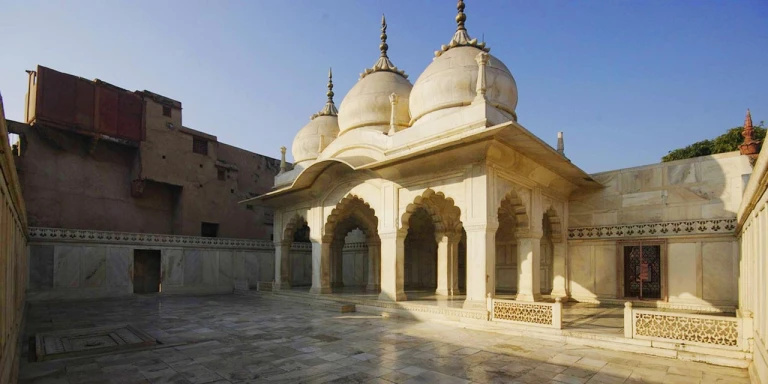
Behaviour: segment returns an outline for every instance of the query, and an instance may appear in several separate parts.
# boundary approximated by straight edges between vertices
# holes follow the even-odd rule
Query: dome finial
[[[327,86],[328,90],[326,94],[328,99],[325,106],[318,113],[311,115],[311,120],[319,116],[338,116],[338,111],[334,103],[333,98],[334,94],[333,90],[332,73],[332,68],[329,67],[328,78],[328,82]]]
[[[464,14],[465,5],[463,0],[459,0],[457,6],[458,13],[455,19],[456,19],[457,25],[457,31],[466,31],[465,25],[466,17],[465,12]]]
[[[438,57],[450,49],[456,47],[468,46],[477,48],[488,53],[491,49],[485,46],[485,42],[478,42],[477,39],[472,39],[469,35],[465,27],[466,15],[464,12],[465,5],[463,0],[458,0],[457,7],[458,12],[455,19],[457,23],[457,29],[448,45],[442,45],[440,50],[435,52],[435,57]]]
[[[333,87],[332,76],[332,68],[329,67],[329,71],[328,76],[329,80],[327,85],[328,89],[327,95],[328,99],[328,103],[333,104],[333,100],[334,92],[332,91]]]
[[[387,26],[385,16],[386,15],[382,14],[381,29],[381,37],[380,35],[381,40],[380,49],[382,58],[388,58],[387,54],[388,46],[386,40],[387,42],[387,33],[386,35]]]
[[[360,80],[372,72],[385,71],[392,72],[400,75],[407,79],[408,75],[404,71],[397,68],[388,57],[387,52],[388,51],[387,36],[386,32],[387,28],[386,20],[384,15],[382,15],[381,26],[381,33],[380,37],[381,41],[380,47],[380,56],[379,58],[372,68],[365,69],[365,70],[360,76]]]

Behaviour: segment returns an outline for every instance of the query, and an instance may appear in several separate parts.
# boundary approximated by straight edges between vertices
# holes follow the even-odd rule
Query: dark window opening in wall
[[[200,138],[194,137],[193,140],[193,152],[196,153],[204,155],[208,155],[208,141]]]
[[[226,171],[222,169],[218,169],[217,172],[217,176],[218,180],[226,180]]]
[[[163,116],[170,117],[172,117],[172,110],[170,106],[163,106]]]
[[[304,224],[303,226],[295,230],[294,237],[293,241],[296,242],[310,242],[310,228],[308,225]]]
[[[662,266],[661,245],[629,245],[623,247],[624,267],[624,293],[625,297],[635,297],[643,299],[660,299],[662,295]]]
[[[201,236],[204,237],[217,237],[218,235],[219,224],[217,223],[212,223],[202,222],[201,225]]]

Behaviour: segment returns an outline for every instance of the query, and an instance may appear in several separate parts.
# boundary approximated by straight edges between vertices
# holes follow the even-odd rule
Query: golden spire
[[[435,52],[435,57],[438,57],[450,49],[456,47],[467,46],[474,47],[486,52],[490,52],[490,48],[486,47],[485,42],[478,42],[477,39],[472,39],[469,35],[465,27],[466,15],[464,12],[465,5],[463,0],[458,0],[457,7],[458,12],[455,19],[457,23],[457,29],[448,45],[442,45],[440,50]]]
[[[387,36],[386,32],[387,28],[386,20],[384,15],[382,15],[381,26],[381,43],[379,47],[381,53],[379,58],[372,68],[367,68],[360,76],[360,80],[371,73],[381,71],[386,71],[395,73],[407,78],[408,76],[404,71],[397,68],[388,57],[387,52],[388,51]]]
[[[333,90],[332,73],[332,68],[329,68],[328,77],[328,82],[327,86],[328,90],[326,94],[328,99],[325,106],[317,113],[311,116],[311,120],[319,116],[338,116],[338,111],[334,103],[333,98],[334,94]]]

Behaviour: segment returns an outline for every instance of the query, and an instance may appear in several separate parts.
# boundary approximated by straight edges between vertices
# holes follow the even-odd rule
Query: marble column
[[[366,290],[375,292],[380,290],[380,257],[381,245],[379,241],[368,241],[368,269]]]
[[[450,264],[451,264],[448,247],[449,240],[447,234],[436,234],[437,250],[437,282],[436,295],[442,295],[446,296],[449,295],[449,282]]]
[[[568,296],[567,285],[566,256],[567,252],[566,247],[566,242],[562,241],[553,243],[553,288],[550,294],[554,297],[559,297],[565,301]]]
[[[523,301],[533,302],[541,299],[540,288],[540,250],[541,232],[527,232],[516,234],[518,255],[517,261],[518,275],[518,288],[516,300]]]
[[[330,258],[332,275],[331,284],[332,288],[344,288],[343,277],[343,250],[344,242],[333,242],[331,248],[331,256]]]
[[[274,242],[275,250],[275,282],[279,290],[280,289],[291,289],[291,265],[290,250],[292,243],[291,241]]]
[[[309,293],[318,294],[324,294],[331,293],[330,280],[330,271],[331,243],[324,241],[320,243],[312,241],[312,286]]]
[[[486,309],[486,298],[489,293],[492,297],[495,293],[495,234],[498,227],[498,223],[488,223],[465,226],[467,237],[467,266],[466,299],[464,304],[464,308],[469,309]]]
[[[436,236],[437,248],[437,284],[436,295],[458,295],[458,243],[461,237],[454,234],[439,234]]]
[[[449,237],[448,245],[449,263],[449,277],[448,286],[450,295],[460,295],[459,284],[459,243],[461,239],[461,234],[456,234],[455,236]]]
[[[407,300],[404,290],[404,243],[406,235],[406,231],[393,231],[395,232],[383,233],[378,234],[381,240],[381,292],[379,296],[379,300],[395,301],[402,301]]]

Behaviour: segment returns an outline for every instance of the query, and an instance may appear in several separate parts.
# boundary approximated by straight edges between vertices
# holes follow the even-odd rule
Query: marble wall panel
[[[616,258],[617,250],[615,244],[595,245],[595,255],[594,259],[595,265],[595,293],[600,296],[605,297],[616,297],[617,291],[617,272]]]
[[[670,243],[667,248],[668,256],[668,269],[667,273],[668,279],[668,293],[671,300],[692,300],[697,299],[697,282],[698,278],[697,267],[697,244],[692,242],[690,243]]]
[[[593,245],[569,245],[569,266],[571,271],[570,280],[571,293],[575,296],[590,297],[596,296],[594,289],[594,278],[592,260]]]
[[[730,301],[736,302],[737,284],[734,272],[734,247],[732,242],[703,242],[702,247],[703,289],[703,300]]]
[[[81,269],[82,287],[100,287],[104,285],[106,273],[106,261],[107,247],[83,247],[82,250],[83,250],[81,258]]]
[[[367,260],[368,253],[367,249],[357,249],[353,250],[348,250],[343,252],[343,264],[342,268],[343,282],[345,286],[362,286],[366,284],[365,276],[366,276],[365,266],[367,266]]]
[[[205,250],[201,252],[202,260],[202,269],[203,279],[202,283],[205,285],[218,285],[218,280],[219,270],[218,255],[217,251],[209,250]]]
[[[218,251],[219,272],[218,281],[218,285],[232,285],[234,280],[233,275],[233,251]]]
[[[662,191],[652,191],[646,192],[631,193],[623,195],[622,202],[622,207],[624,208],[644,206],[653,205],[658,205],[662,204]]]
[[[235,251],[233,255],[233,273],[235,279],[247,279],[246,275],[245,266],[245,252],[241,251]]]
[[[256,286],[256,282],[260,281],[260,267],[258,259],[255,252],[244,252],[245,275],[248,280],[252,286]]]
[[[689,163],[685,164],[674,165],[667,167],[666,171],[667,177],[667,184],[672,185],[678,184],[693,183],[700,181],[699,177],[697,177],[695,163]]]
[[[30,262],[29,260],[29,288],[33,290],[47,290],[53,287],[54,273],[54,246],[50,245],[33,245],[29,247]]]
[[[658,188],[662,186],[662,169],[655,167],[628,171],[622,171],[620,181],[621,179],[621,193],[633,193]]]
[[[185,249],[183,253],[184,261],[183,281],[185,286],[198,285],[202,284],[203,280],[203,270],[202,252],[198,249]]]
[[[311,252],[303,251],[294,251],[290,251],[291,257],[293,277],[292,284],[297,285],[311,285],[312,267],[312,261]]]
[[[107,249],[106,258],[106,276],[107,286],[112,287],[126,287],[132,285],[133,251],[131,248],[117,247],[112,247]]]
[[[80,274],[80,268],[82,247],[74,246],[56,246],[54,253],[54,288],[79,288],[81,279]]]
[[[275,281],[275,257],[274,252],[262,251],[258,251],[257,255],[259,266],[259,274],[258,274],[260,281]],[[309,265],[309,272],[311,275],[311,262]]]
[[[169,286],[178,286],[184,284],[184,255],[182,249],[164,249],[162,252],[162,268],[163,272],[162,283]]]

